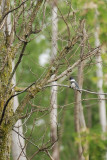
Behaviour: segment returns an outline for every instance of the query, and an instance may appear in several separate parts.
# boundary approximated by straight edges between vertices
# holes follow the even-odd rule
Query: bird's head
[[[68,79],[70,80],[73,80],[74,78],[72,76]]]

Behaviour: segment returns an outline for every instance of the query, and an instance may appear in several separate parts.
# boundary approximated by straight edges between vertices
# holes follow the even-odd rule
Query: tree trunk
[[[51,111],[50,115],[51,123],[51,135],[52,143],[54,143],[53,147],[52,148],[52,156],[54,160],[59,160],[59,148],[57,140],[58,136],[57,138],[57,124],[58,126],[57,119],[57,86],[53,86],[51,90]],[[54,2],[53,1],[52,10],[52,52],[51,59],[53,63],[55,57],[57,53],[57,8]],[[57,82],[56,81],[51,84],[53,85],[57,85]],[[54,79],[55,77],[55,73],[52,77]]]
[[[99,95],[99,100],[100,98],[99,103],[99,112],[100,122],[102,130],[102,131],[104,134],[107,130],[106,126],[107,127],[106,109],[106,104],[104,98],[105,100],[105,95]],[[101,53],[100,51],[98,56],[97,54],[96,60],[97,64],[96,62],[97,70],[96,72],[98,80],[97,82],[98,92],[103,93],[103,75],[102,62]],[[98,11],[96,7],[95,12],[95,22],[96,20],[95,27],[95,33],[94,31],[95,39],[95,45],[96,47],[100,46],[99,31],[100,27],[98,21]],[[104,158],[106,160],[107,160],[107,151]],[[102,134],[102,138],[105,139],[105,136],[103,135]]]
[[[99,95],[99,99],[100,99],[99,103],[99,107],[100,121],[103,133],[104,132],[106,132],[106,124],[107,126],[106,121],[106,106],[105,102],[104,98],[105,100],[105,95]],[[96,60],[97,64],[96,62],[97,69],[96,73],[97,75],[98,80],[97,82],[98,92],[103,93],[103,77],[102,62],[101,54],[99,51],[99,54],[96,58]],[[96,8],[95,17],[96,22],[95,25],[96,23],[94,35],[95,35],[95,45],[96,47],[100,46],[99,33],[99,26],[97,18],[98,20],[98,11]]]
[[[78,132],[78,137],[80,140],[80,142],[78,144],[78,154],[79,160],[87,160],[89,159],[88,152],[88,144],[86,139],[84,139],[84,145],[81,139],[81,134],[83,131],[86,135],[87,131],[86,125],[85,120],[85,119],[83,111],[83,108],[81,102],[82,98],[81,97],[82,95],[83,94],[77,91],[75,91],[75,103],[76,101],[75,106],[75,127],[77,134]],[[85,27],[85,23],[84,20],[81,24],[82,36],[81,43],[81,47],[82,45],[81,50],[80,56],[82,59],[83,54],[84,56],[85,51],[86,35]],[[80,62],[80,63],[78,67],[78,84],[80,88],[82,88],[83,82],[83,73],[84,65],[84,61]],[[86,155],[86,156],[83,155],[87,154]]]
[[[23,128],[21,119],[19,119],[16,123],[13,131],[12,132],[12,156],[13,160],[18,160],[16,159],[21,160],[26,160],[26,159],[25,155],[26,157],[25,144],[24,139],[22,137],[25,137],[23,135]],[[19,104],[18,101],[18,97],[14,97],[13,102],[13,109],[14,113],[17,108]],[[12,83],[15,87],[16,83],[16,77],[15,73],[12,80]],[[14,61],[12,64],[12,68],[14,68]],[[19,133],[19,136],[18,134],[16,133]],[[21,135],[23,136],[21,137],[20,135]]]
[[[81,160],[85,160],[85,157],[83,155],[84,151],[83,150],[81,139],[81,134],[80,134],[81,132],[86,130],[85,118],[84,117],[83,108],[81,102],[81,93],[77,91],[75,91],[75,111],[74,109],[75,113],[75,129],[78,134],[78,138],[80,139],[78,143],[78,159]],[[82,80],[83,72],[83,62],[81,62],[78,68],[78,84],[80,88],[82,88],[83,78]]]
[[[12,69],[12,57],[10,51],[10,47],[9,43],[10,43],[9,39],[10,33],[10,26],[8,26],[10,21],[9,15],[5,18],[5,22],[2,26],[0,30],[0,120],[3,111],[4,105],[5,103],[12,93],[12,90],[10,88],[7,88],[8,80],[10,76]],[[11,137],[11,133],[9,132],[8,121],[9,117],[11,116],[13,112],[13,108],[12,101],[10,101],[8,107],[7,107],[5,115],[3,120],[0,126],[0,160],[9,160],[10,158],[10,153]],[[9,10],[9,3],[11,2],[4,0],[2,0],[0,8],[0,18],[1,18],[3,14]],[[7,90],[8,89],[8,92],[6,92]]]
[[[23,137],[22,139],[23,135],[23,132],[22,121],[20,120],[18,120],[15,125],[14,130],[12,132],[12,156],[13,160],[26,160],[26,156],[25,145]],[[17,134],[18,132],[19,134],[20,135]]]

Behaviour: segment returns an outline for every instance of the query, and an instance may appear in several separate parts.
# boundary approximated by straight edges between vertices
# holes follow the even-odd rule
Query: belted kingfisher
[[[69,80],[70,80],[70,84],[71,88],[72,88],[80,92],[81,93],[80,89],[79,88],[78,84],[73,77],[70,77]]]

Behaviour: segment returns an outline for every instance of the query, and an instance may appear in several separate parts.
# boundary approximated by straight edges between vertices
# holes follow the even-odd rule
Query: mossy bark
[[[10,53],[9,55],[9,47],[7,47],[6,43],[6,39],[2,30],[0,32],[0,119],[3,111],[4,105],[12,93],[12,90],[8,89],[10,90],[7,91],[8,78],[9,79],[12,69],[12,57]],[[2,124],[0,126],[0,160],[9,160],[10,158],[10,152],[11,138],[11,134],[9,128],[8,121],[9,117],[13,114],[13,110],[12,101],[10,101],[9,105],[7,107],[4,118],[3,119]]]
[[[9,33],[8,26],[8,25],[12,23],[7,23],[7,26],[4,27],[5,24],[9,15],[3,20],[3,25],[1,25],[2,23],[2,19],[3,15],[9,11],[10,0],[1,1],[4,3],[2,4],[0,0],[0,7],[1,5],[0,12],[0,35],[0,118],[1,120],[1,116],[3,117],[2,124],[0,121],[0,160],[8,160],[10,159],[10,155],[11,135],[10,133],[12,129],[12,126],[14,126],[16,122],[19,118],[20,113],[26,105],[27,102],[34,97],[37,92],[39,92],[38,88],[27,95],[18,107],[18,108],[14,114],[13,112],[13,104],[12,100],[10,101],[9,102],[7,106],[5,105],[7,101],[13,94],[11,81],[12,77],[12,59],[13,59],[17,49],[18,48],[11,45],[12,43],[11,38],[12,38]],[[27,37],[25,39],[31,34],[32,30],[32,24],[35,19],[35,17],[43,1],[44,0],[39,0],[41,1],[37,1],[37,3],[35,6],[30,19],[28,27],[27,26],[26,31],[27,35],[23,35],[23,37]],[[6,110],[4,116],[3,116],[2,115],[3,111],[4,106],[6,106]],[[45,84],[47,80],[48,79],[45,79],[42,83],[41,85],[43,85],[45,80]],[[22,56],[23,52],[19,55]],[[20,58],[19,61],[20,63]],[[16,67],[17,68],[18,64]]]

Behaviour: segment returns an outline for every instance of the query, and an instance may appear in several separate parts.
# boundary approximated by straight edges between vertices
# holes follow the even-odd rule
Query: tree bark
[[[102,130],[102,133],[105,133],[107,130],[107,125],[106,110],[106,103],[104,99],[105,99],[105,95],[99,95],[99,99],[101,99],[99,102],[99,112],[100,122]],[[99,94],[100,92],[103,93],[103,76],[102,61],[101,53],[100,51],[96,58],[96,63],[97,61],[96,65],[97,67],[96,74],[98,79],[97,84]],[[98,21],[98,11],[96,7],[95,10],[95,23],[96,21],[95,26],[95,30],[94,34],[95,38],[95,45],[96,47],[100,46],[99,32],[100,28]],[[107,151],[104,157],[105,160],[107,160]],[[102,135],[102,138],[105,139],[105,137],[106,136]]]
[[[22,111],[26,104],[30,99],[34,98],[34,94],[32,95],[31,93],[26,96],[25,97],[25,98],[18,107],[20,108],[15,110],[17,111],[14,114],[13,109],[13,102],[14,92],[11,80],[12,80],[14,74],[20,62],[23,55],[23,53],[27,44],[27,43],[25,40],[24,42],[20,40],[19,42],[20,43],[15,46],[11,45],[13,44],[13,39],[12,35],[13,31],[11,33],[11,23],[10,14],[11,13],[7,14],[10,8],[10,0],[1,0],[0,3],[0,160],[8,160],[10,159],[11,131],[13,127],[19,118]],[[29,21],[29,25],[27,27],[27,36],[29,36],[32,32],[32,24],[34,21],[40,7],[43,1],[44,0],[39,0],[34,7],[32,14]],[[20,53],[19,58],[15,67],[13,71],[12,70],[12,61],[15,57],[16,53],[19,48],[15,47],[17,46],[21,46],[22,48],[21,52]],[[47,77],[46,78],[49,76],[50,78],[50,73],[47,73]],[[24,31],[22,36],[26,37]],[[46,79],[45,81],[41,82],[42,84],[46,83]],[[39,92],[37,88],[35,92],[37,93]]]
[[[96,73],[97,75],[98,80],[97,82],[98,92],[104,93],[103,92],[103,76],[102,61],[101,54],[99,51],[99,54],[96,58],[96,60],[97,64],[96,62],[97,69]],[[99,103],[99,109],[100,121],[101,127],[103,132],[106,132],[107,123],[106,122],[106,105],[105,100],[100,100]],[[96,20],[95,26],[95,30],[94,34],[95,38],[95,45],[96,47],[100,46],[99,34],[99,30],[98,15],[98,11],[96,7],[95,12],[95,22]],[[105,95],[99,95],[99,99],[105,99]]]
[[[86,129],[85,119],[84,117],[83,108],[81,102],[81,93],[77,91],[75,91],[75,103],[76,101],[75,106],[75,111],[74,109],[75,115],[75,129],[78,135],[78,137],[80,140],[78,144],[78,159],[81,160],[85,160],[85,157],[83,155],[84,151],[83,150],[81,139],[81,131],[85,131]],[[78,84],[81,89],[82,87],[83,79],[82,75],[83,77],[83,62],[81,62],[78,68]]]
[[[52,143],[54,143],[53,147],[52,148],[52,156],[54,160],[59,160],[59,148],[57,140],[58,136],[57,135],[57,128],[58,124],[57,119],[57,86],[52,86],[51,91],[51,111],[50,115],[51,123],[51,137]],[[56,56],[57,52],[57,24],[58,26],[57,21],[57,10],[56,3],[52,2],[53,3],[52,6],[52,49],[51,62],[53,62]],[[52,85],[57,85],[57,84],[56,80],[55,82],[52,82]],[[52,77],[54,79],[55,77],[55,73]]]
[[[84,142],[84,146],[82,141],[81,138],[81,134],[82,132],[87,133],[86,122],[85,124],[85,119],[83,111],[83,108],[81,102],[82,98],[81,97],[82,95],[83,94],[77,91],[75,91],[75,103],[76,101],[75,106],[75,127],[77,134],[78,132],[78,137],[80,140],[80,142],[78,144],[78,159],[81,160],[87,160],[89,159],[88,152],[88,145],[86,140],[84,140],[85,144]],[[86,35],[85,24],[84,20],[81,24],[82,35],[81,44],[81,52],[80,54],[81,60],[85,52]],[[82,61],[79,63],[78,70],[78,84],[80,88],[81,89],[83,85],[83,73],[84,65],[84,61]],[[86,154],[88,155],[84,156],[86,152]]]
[[[23,136],[23,129],[22,122],[20,118],[16,123],[13,131],[12,132],[12,156],[13,160],[18,160],[16,159],[21,160],[26,160],[26,156],[25,143],[24,139],[22,138]],[[14,97],[13,102],[13,109],[14,113],[17,108],[19,104],[18,101],[18,97]],[[16,75],[15,73],[12,80],[12,83],[15,87],[16,83]],[[12,67],[13,69],[15,65],[14,66],[14,62],[13,60]],[[18,132],[20,135],[17,134]],[[15,132],[16,130],[17,132],[17,133]],[[21,135],[22,135],[22,137],[20,136]]]
[[[20,136],[21,134],[23,137],[23,132],[22,121],[20,120],[18,120],[15,125],[14,130],[12,132],[12,156],[13,160],[18,160],[16,159],[21,160],[26,160],[26,156],[25,145],[24,139]],[[19,134],[19,135],[17,134],[18,132]]]
[[[12,93],[12,91],[13,90],[9,89],[9,92],[6,93],[8,81],[9,78],[12,70],[12,57],[10,53],[9,54],[10,48],[9,42],[10,30],[10,26],[8,26],[10,21],[10,15],[9,15],[5,18],[5,22],[2,28],[1,27],[0,36],[0,119],[2,114],[3,108],[5,103]],[[13,111],[13,103],[11,100],[6,110],[6,115],[5,113],[4,119],[1,125],[0,126],[0,160],[9,160],[10,158],[10,154],[11,136],[11,132],[9,132],[8,120],[11,115],[12,115]],[[0,18],[4,13],[4,12],[9,10],[10,1],[3,0],[1,3]]]

